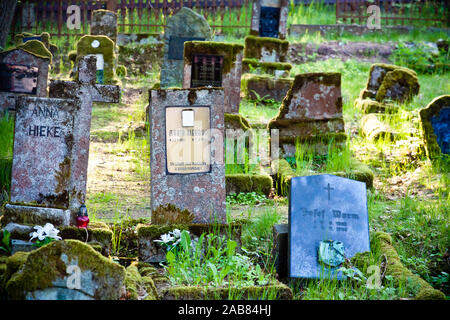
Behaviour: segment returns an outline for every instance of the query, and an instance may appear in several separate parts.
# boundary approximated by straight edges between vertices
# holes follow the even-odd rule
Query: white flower
[[[181,238],[181,231],[179,229],[175,229],[171,232],[172,234],[175,238]]]
[[[161,242],[167,244],[170,242],[171,242],[175,240],[174,237],[169,234],[165,234],[161,235],[161,240],[154,240],[154,242]]]
[[[38,238],[38,240],[42,241],[47,237],[57,240],[61,240],[62,238],[56,234],[60,233],[59,232],[51,223],[47,223],[44,227],[40,226],[36,226],[33,228],[37,230],[36,231],[29,234],[31,237],[30,241],[36,238]]]

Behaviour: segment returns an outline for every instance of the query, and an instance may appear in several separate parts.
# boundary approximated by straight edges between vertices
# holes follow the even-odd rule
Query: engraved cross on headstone
[[[331,185],[328,183],[328,186],[324,188],[324,189],[328,191],[328,200],[330,200],[330,191],[335,189],[329,186]]]
[[[50,83],[49,92],[49,97],[62,98],[71,98],[80,99],[81,103],[80,109],[78,113],[75,117],[73,134],[74,140],[72,155],[71,170],[70,193],[70,208],[72,215],[72,219],[75,219],[80,206],[85,203],[89,152],[90,132],[93,102],[105,102],[118,103],[120,95],[120,87],[115,85],[106,85],[96,84],[96,56],[87,56],[80,59],[78,67],[78,81],[67,81],[55,80]]]

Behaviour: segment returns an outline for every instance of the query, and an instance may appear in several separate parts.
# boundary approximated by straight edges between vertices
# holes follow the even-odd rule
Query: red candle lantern
[[[80,208],[77,218],[77,227],[80,228],[87,228],[89,221],[89,219],[86,206],[83,204]]]

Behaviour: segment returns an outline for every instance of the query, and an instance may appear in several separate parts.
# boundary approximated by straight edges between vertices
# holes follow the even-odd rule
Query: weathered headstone
[[[342,279],[342,274],[338,269],[345,258],[350,258],[359,252],[370,251],[366,188],[364,183],[331,175],[316,175],[318,176],[292,177],[289,202],[289,277],[294,278],[333,278]]]
[[[183,7],[178,13],[168,19],[165,30],[164,39],[165,44],[164,49],[163,64],[162,62],[160,77],[160,88],[177,87],[181,87],[183,83],[183,54],[184,42],[189,41],[208,41],[212,39],[212,32],[208,23],[204,17],[196,13],[189,8]]]
[[[283,157],[291,157],[295,156],[297,140],[301,143],[307,143],[314,148],[315,153],[322,154],[326,153],[328,149],[328,145],[331,141],[336,145],[346,141],[346,137],[342,112],[341,79],[340,73],[306,73],[297,75],[293,83],[281,105],[280,110],[276,118],[272,119],[269,124],[269,129],[279,129],[279,143]]]
[[[226,223],[225,204],[225,186],[224,143],[224,94],[221,88],[150,90],[149,94],[150,142],[151,154],[150,165],[152,174],[151,185],[151,202],[152,212],[169,204],[181,210],[187,210],[194,215],[194,223]]]
[[[432,160],[439,157],[442,154],[450,154],[450,95],[444,95],[436,98],[431,101],[426,108],[421,109],[419,113],[425,142],[427,156]]]
[[[77,47],[76,66],[82,57],[89,56],[96,56],[96,83],[101,84],[116,84],[120,81],[116,76],[115,68],[116,68],[115,44],[111,39],[106,36],[100,35],[95,36],[93,35],[84,35],[77,43]],[[77,80],[77,72],[75,78]]]
[[[420,86],[418,80],[416,72],[410,69],[398,66],[378,63],[372,65],[369,74],[369,78],[365,89],[361,91],[359,99],[371,99],[380,102],[390,101],[390,100],[402,103],[403,102],[409,102],[413,97],[419,93]]]
[[[90,35],[103,35],[108,37],[115,43],[116,43],[118,32],[117,24],[118,18],[116,12],[100,9],[102,10],[96,10],[92,11],[92,18],[90,24]]]
[[[238,114],[240,101],[240,87],[242,63],[242,56],[243,46],[238,44],[214,42],[202,41],[194,41],[190,42],[185,42],[184,57],[184,73],[183,88],[210,87],[224,87],[225,108],[225,112]]]
[[[70,207],[72,214],[72,224],[80,207],[85,202],[89,151],[90,133],[90,128],[92,113],[92,106],[93,102],[104,102],[115,103],[119,102],[120,96],[120,87],[113,85],[105,85],[95,84],[96,78],[96,56],[88,56],[79,60],[78,69],[78,82],[56,80],[51,82],[49,88],[49,96],[57,98],[76,98],[80,99],[80,109],[75,118],[75,124],[73,134],[73,147],[71,163],[70,180]]]
[[[22,264],[14,267],[18,270],[14,272],[4,281],[8,298],[15,300],[119,300],[125,293],[125,268],[103,256],[88,245],[78,240],[65,240],[63,241],[55,241],[40,249],[33,251],[23,258]]]
[[[25,94],[41,97],[47,96],[47,85],[49,66],[52,56],[50,52],[45,47],[42,42],[35,40],[31,40],[10,50],[6,51],[0,53],[0,113],[10,110],[11,111],[15,110],[15,106],[18,95]]]
[[[262,37],[285,38],[287,33],[287,21],[289,9],[289,0],[258,0],[253,2],[251,28],[250,34]]]
[[[14,148],[11,178],[10,203],[5,206],[5,221],[19,223],[29,223],[48,222],[65,225],[69,224],[70,213],[67,209],[69,208],[71,164],[72,158],[74,115],[79,111],[79,104],[78,100],[44,98],[20,96],[17,102],[15,123]]]

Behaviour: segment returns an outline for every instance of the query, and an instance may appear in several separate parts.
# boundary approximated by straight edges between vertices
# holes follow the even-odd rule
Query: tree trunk
[[[5,47],[8,36],[10,30],[11,24],[14,14],[17,2],[17,0],[1,0],[0,3],[0,46],[2,49]]]

